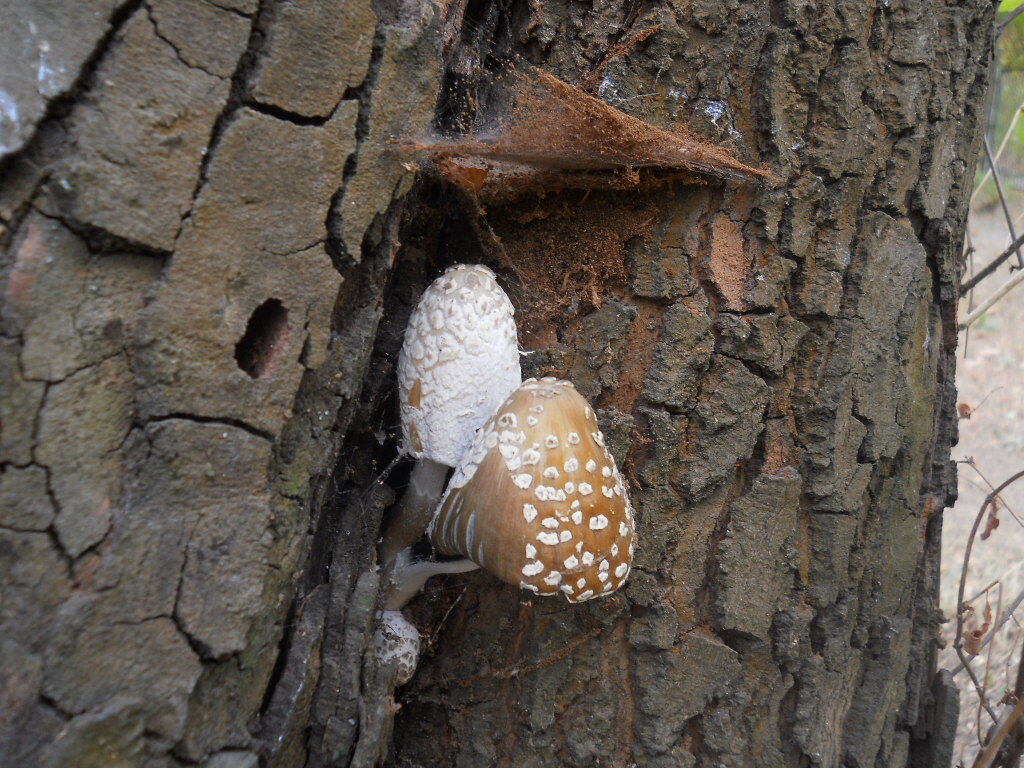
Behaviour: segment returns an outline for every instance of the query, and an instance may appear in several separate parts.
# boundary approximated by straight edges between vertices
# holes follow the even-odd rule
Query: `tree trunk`
[[[696,1],[690,4],[371,0],[17,0],[0,11],[0,239],[2,258],[0,437],[0,764],[7,766],[509,766],[946,766],[956,723],[956,689],[935,668],[941,514],[957,488],[948,450],[956,437],[953,372],[959,253],[985,104],[993,3]],[[392,699],[393,670],[376,666],[371,640],[380,587],[373,547],[405,468],[376,480],[397,453],[394,366],[406,318],[423,287],[448,263],[481,261],[494,267],[515,301],[528,374],[567,376],[595,406],[638,509],[637,565],[620,595],[579,605],[529,596],[482,573],[437,579],[410,606],[426,648],[415,679]],[[501,123],[514,68],[529,62],[651,124],[705,136],[773,175],[764,185],[677,183],[623,191],[554,191],[480,203],[414,163],[395,141]]]

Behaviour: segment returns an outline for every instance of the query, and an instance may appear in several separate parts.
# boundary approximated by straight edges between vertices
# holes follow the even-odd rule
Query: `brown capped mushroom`
[[[573,603],[615,592],[627,579],[636,541],[632,510],[623,481],[604,442],[594,412],[570,382],[547,378],[526,380],[500,407],[479,433],[457,467],[429,531],[433,545],[441,554],[465,556],[503,580],[542,595],[562,593]]]

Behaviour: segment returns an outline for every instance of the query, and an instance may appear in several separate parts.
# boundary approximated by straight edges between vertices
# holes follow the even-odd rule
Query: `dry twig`
[[[1024,6],[1018,6],[1017,8],[1010,12],[1008,16],[997,24],[995,31],[995,36],[997,37],[1002,34],[1005,29],[1022,13],[1024,13]]]
[[[992,658],[992,652],[996,643],[990,643],[985,659],[985,664],[983,672],[982,679],[987,689]],[[991,607],[987,596],[984,615],[984,623],[980,631],[983,636],[987,633],[991,625]],[[977,709],[976,720],[978,732],[979,746],[984,747],[984,743],[981,740],[981,705]],[[996,612],[998,613],[1002,603],[1002,584],[998,582],[998,599]],[[975,653],[980,653],[980,641],[979,648]]]
[[[1013,223],[1013,218],[1009,210],[1009,206],[1006,195],[1004,191],[997,165],[997,161],[992,154],[990,145],[986,136],[983,142],[984,149],[995,183],[1001,206],[1003,210],[1011,238],[1016,241],[1016,235]],[[1018,268],[1024,268],[1024,256],[1018,248],[1016,252],[1018,264]]]
[[[1024,101],[1022,101],[1014,111],[1014,115],[995,154],[995,161],[998,163],[1007,145],[1022,111],[1024,111]],[[992,175],[991,168],[985,172],[980,182],[976,185],[971,197],[972,204],[982,188]]]
[[[973,457],[969,457],[964,463],[971,467],[984,483],[987,487],[989,491],[994,491],[995,488],[986,476],[979,468]],[[1006,509],[1019,525],[1024,529],[1024,523],[1016,513],[1001,496],[994,498],[993,507],[1000,507]],[[989,393],[981,402],[978,407],[982,405],[992,393],[1003,387],[1001,387]]]
[[[974,762],[973,768],[988,768],[997,754],[1003,742],[1014,725],[1024,712],[1024,698],[1021,698],[1013,709],[1000,724],[998,729],[987,746]]]
[[[980,645],[982,649],[986,647],[994,635],[1001,629],[1004,624],[1012,618],[1016,610],[1024,601],[1024,590],[1022,590],[1010,603],[993,625],[990,632],[986,636]],[[965,669],[962,663],[961,665],[952,670],[951,674],[955,676]]]
[[[967,328],[1011,290],[1019,284],[1024,281],[1024,270],[1018,270],[999,288],[990,296],[973,310],[959,325],[959,329],[963,330]]]
[[[1003,263],[1018,251],[1024,244],[1024,233],[1011,243],[1003,252],[975,274],[959,288],[962,295],[977,286],[980,282],[991,274]]]

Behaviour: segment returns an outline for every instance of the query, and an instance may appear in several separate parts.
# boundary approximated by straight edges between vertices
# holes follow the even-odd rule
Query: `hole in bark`
[[[272,375],[278,364],[287,345],[289,329],[288,322],[288,309],[277,299],[271,298],[258,307],[249,319],[245,333],[235,347],[235,358],[240,368],[253,378],[262,378]]]

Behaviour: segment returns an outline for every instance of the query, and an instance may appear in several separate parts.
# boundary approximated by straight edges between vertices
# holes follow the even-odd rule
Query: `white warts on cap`
[[[387,610],[377,613],[378,623],[374,636],[375,655],[379,665],[396,664],[395,686],[401,686],[408,682],[415,672],[420,649],[420,637],[418,631],[404,616],[400,610]]]
[[[513,306],[490,270],[481,265],[457,265],[450,268],[425,290],[409,320],[398,364],[398,379],[404,450],[416,458],[425,457],[449,466],[455,466],[472,441],[475,432],[521,382],[521,371]],[[500,423],[502,427],[516,427],[515,416]]]
[[[544,570],[544,564],[538,560],[525,565],[522,569],[522,574],[526,576],[534,576],[540,573]]]

